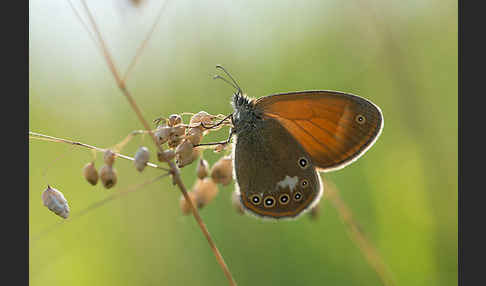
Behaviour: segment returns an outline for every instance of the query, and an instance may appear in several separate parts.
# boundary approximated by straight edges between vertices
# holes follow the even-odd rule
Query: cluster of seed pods
[[[110,149],[104,152],[104,164],[98,173],[93,162],[87,163],[83,169],[83,177],[92,185],[96,185],[99,179],[101,180],[104,187],[108,189],[114,186],[117,181],[117,173],[113,166],[116,156]],[[41,197],[44,205],[50,210],[64,219],[68,218],[70,210],[67,201],[62,193],[58,190],[49,186],[43,193]]]
[[[117,173],[113,166],[116,157],[115,153],[110,150],[106,150],[104,154],[104,164],[98,172],[96,169],[94,162],[87,163],[83,169],[83,175],[88,182],[92,185],[96,185],[99,178],[106,189],[111,188],[116,185],[117,179]]]
[[[198,145],[206,134],[219,128],[213,128],[217,117],[204,111],[200,111],[192,116],[189,123],[185,124],[180,115],[174,114],[162,121],[158,121],[158,125],[154,132],[156,140],[159,145],[167,144],[167,148],[156,154],[159,162],[168,162],[175,159],[178,168],[183,168],[199,159],[196,169],[197,179],[188,195],[191,199],[194,206],[201,208],[210,203],[219,192],[218,185],[226,186],[232,182],[232,160],[229,155],[223,156],[211,167],[202,157],[202,151]],[[109,189],[115,186],[117,182],[117,173],[113,166],[117,155],[109,149],[104,152],[104,165],[97,171],[94,161],[86,164],[83,169],[83,175],[87,182],[94,186],[101,180],[103,187]],[[50,187],[42,195],[44,205],[61,217],[67,218],[69,211],[67,202],[61,192]],[[133,162],[135,169],[140,172],[144,170],[150,158],[150,152],[147,147],[141,146],[134,155]],[[181,195],[180,206],[181,210],[184,215],[190,214],[191,210],[186,200]],[[238,213],[243,214],[243,210],[237,198],[233,197],[233,204]],[[227,146],[223,145],[214,145],[214,152],[222,152]]]
[[[219,192],[218,185],[226,186],[232,182],[232,160],[230,156],[223,156],[210,168],[208,163],[205,159],[200,159],[196,169],[197,178],[191,190],[188,194],[194,206],[201,208],[205,206],[211,202]],[[180,207],[183,214],[187,215],[191,213],[189,205],[183,196],[180,197]]]
[[[209,126],[214,126],[214,121],[216,117],[204,111],[200,111],[192,116],[188,125],[182,122],[181,116],[175,114],[170,116],[165,124],[160,125],[156,130],[155,135],[159,144],[167,144],[169,148],[162,153],[158,155],[160,161],[166,161],[175,158],[177,167],[182,168],[194,162],[199,158],[199,162],[196,168],[197,179],[188,195],[191,200],[192,204],[198,208],[202,208],[210,203],[218,193],[218,184],[225,186],[232,182],[232,160],[230,156],[222,156],[211,168],[206,160],[202,158],[201,150],[197,146],[201,141],[204,135],[215,129],[207,128]],[[180,207],[183,214],[187,215],[191,213],[190,206],[183,196],[180,197]],[[215,145],[215,151],[222,151],[222,145]]]

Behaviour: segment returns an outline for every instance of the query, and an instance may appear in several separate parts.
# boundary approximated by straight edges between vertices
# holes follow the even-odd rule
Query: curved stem
[[[376,249],[363,232],[357,221],[353,218],[353,214],[351,210],[341,198],[338,190],[336,186],[328,180],[326,180],[325,185],[327,196],[339,214],[341,219],[348,228],[348,232],[351,238],[357,245],[369,264],[377,274],[383,285],[390,286],[397,285],[394,278]]]
[[[85,1],[86,0],[82,0],[82,3],[85,9],[91,24],[100,43],[107,63],[114,77],[119,88],[136,114],[139,120],[150,135],[153,140],[156,147],[162,152],[162,146],[157,143],[157,140],[148,123],[145,119],[140,109],[127,89],[124,81],[120,77],[113,61],[94,18],[89,9]],[[191,209],[194,217],[200,228],[207,240],[216,258],[229,282],[230,285],[236,285],[236,283],[232,276],[230,271],[217,247],[216,246],[196,208],[193,204],[187,193],[187,190],[181,179],[179,170],[173,161],[168,162],[173,180],[173,183],[178,186],[180,190]]]

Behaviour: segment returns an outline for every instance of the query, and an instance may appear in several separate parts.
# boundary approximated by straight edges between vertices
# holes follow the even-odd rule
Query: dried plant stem
[[[111,55],[105,43],[97,26],[93,16],[88,7],[85,0],[82,0],[81,2],[88,16],[89,20],[93,27],[96,37],[98,40],[101,46],[102,51],[107,63],[110,70],[115,78],[116,82],[120,85],[124,85],[124,83],[122,82],[117,69],[111,57]]]
[[[76,8],[74,6],[71,0],[68,0],[68,2],[75,15],[78,19],[81,24],[95,44],[99,47],[99,44],[94,36],[92,32],[87,25],[83,20],[81,16],[78,12]]]
[[[149,133],[160,152],[163,151],[149,125],[143,116],[140,109],[131,95],[126,88],[125,81],[121,79],[109,52],[94,18],[89,9],[85,1],[86,0],[81,0],[98,39],[101,44],[105,59],[114,77],[119,88],[128,101],[131,107],[134,111],[144,127]],[[187,193],[187,190],[181,179],[179,170],[173,161],[168,162],[173,179],[173,183],[178,186],[181,192],[191,209],[194,217],[200,228],[207,240],[216,258],[229,282],[230,285],[236,285],[236,283],[232,276],[230,271],[217,247],[216,246],[196,208],[193,204]]]
[[[166,8],[169,1],[170,0],[166,0],[161,7],[152,26],[151,27],[145,38],[137,50],[136,54],[133,58],[123,77],[122,81],[125,82],[128,77],[129,74],[136,64],[143,51],[147,45],[147,44],[159,22],[162,15]]]
[[[147,131],[143,130],[134,130],[128,135],[120,142],[116,144],[112,149],[118,152],[121,151],[126,144],[133,139],[133,137],[137,135],[142,134],[148,133]]]
[[[160,179],[169,175],[169,172],[158,176],[152,179],[132,187],[130,187],[124,190],[115,192],[109,196],[102,200],[94,203],[78,212],[72,214],[68,219],[60,221],[59,223],[49,226],[45,230],[41,232],[31,239],[31,242],[35,242],[41,238],[45,235],[51,232],[61,225],[74,219],[79,218],[83,216],[91,211],[104,205],[108,202],[118,198],[123,195],[137,191],[146,186]]]
[[[44,140],[54,142],[60,142],[68,144],[82,147],[100,152],[104,152],[108,149],[105,149],[90,145],[83,143],[62,138],[59,138],[34,132],[30,131],[29,130],[30,139],[40,140]],[[153,163],[147,162],[147,166],[160,169],[167,171],[171,171],[170,170],[164,167],[157,165]],[[115,152],[113,153],[118,157],[129,160],[134,161],[134,158]]]
[[[397,285],[395,281],[383,260],[378,253],[376,249],[366,237],[362,231],[361,228],[354,218],[351,210],[341,198],[338,190],[334,184],[327,180],[326,179],[325,185],[326,191],[326,195],[338,212],[342,220],[348,228],[348,232],[351,238],[357,245],[361,251],[384,285],[389,286]]]

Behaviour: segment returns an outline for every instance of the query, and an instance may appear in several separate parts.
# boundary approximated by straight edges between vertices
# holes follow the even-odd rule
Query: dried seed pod
[[[172,134],[169,136],[168,145],[171,148],[175,148],[182,143],[183,138],[180,136],[174,135],[176,134]]]
[[[176,156],[176,157],[178,156],[182,158],[188,157],[191,155],[192,151],[193,145],[191,142],[191,141],[185,139],[180,145],[179,144],[175,150]]]
[[[199,128],[195,127],[197,128],[188,128],[186,133],[185,138],[189,140],[194,145],[195,145],[199,144],[202,139],[203,135],[203,131]]]
[[[225,156],[221,158],[220,158],[213,166],[211,170],[211,178],[212,178],[214,182],[224,185],[228,185],[232,180],[232,167],[233,169],[232,163],[233,165],[232,160],[230,156]]]
[[[235,191],[233,191],[232,196],[232,204],[238,214],[242,215],[244,214],[244,210],[241,204],[240,198],[239,197],[239,193]]]
[[[208,113],[204,111],[200,111],[191,117],[190,124],[190,126],[197,126],[202,130],[204,131],[205,129],[201,124],[201,123],[205,125],[210,125],[214,116],[213,116]]]
[[[111,166],[114,164],[115,157],[116,157],[115,153],[114,153],[110,150],[106,150],[104,153],[104,161],[106,165]]]
[[[108,189],[112,187],[116,184],[117,180],[117,176],[116,171],[112,166],[108,165],[103,165],[99,172],[99,175],[104,187]]]
[[[42,195],[42,199],[44,206],[45,206],[50,210],[61,217],[65,219],[68,218],[70,209],[66,199],[65,198],[61,192],[56,189],[51,187],[48,185],[47,189],[43,191]]]
[[[186,130],[186,126],[180,124],[171,128],[171,135],[182,136],[184,135]]]
[[[159,126],[156,130],[154,134],[157,140],[157,142],[160,146],[161,145],[165,143],[169,140],[169,138],[171,131],[172,128],[167,126]]]
[[[199,162],[199,163],[196,170],[197,176],[199,179],[203,179],[208,176],[209,172],[209,165],[207,161],[203,159],[202,158]]]
[[[198,207],[200,208],[210,203],[218,193],[219,191],[217,185],[212,179],[208,177],[209,178],[199,179],[197,180],[193,188],[193,192],[196,193],[196,199],[198,203]]]
[[[176,149],[175,154],[176,152],[176,163],[179,168],[181,168],[187,165],[192,163],[194,161],[199,157],[200,152],[198,148],[193,148],[193,147],[192,143],[188,140],[184,140]]]
[[[150,155],[149,150],[147,147],[143,146],[141,146],[136,153],[134,157],[134,164],[136,168],[138,171],[142,172],[143,170],[146,166],[146,164],[149,160]]]
[[[168,121],[168,125],[171,126],[171,127],[176,125],[182,123],[182,117],[178,114],[173,114],[169,116]]]
[[[180,202],[180,207],[183,214],[183,215],[187,215],[191,213],[191,209],[188,203],[183,195],[181,195]],[[189,192],[187,193],[192,203],[195,207],[198,207],[198,204],[196,196],[198,196],[193,192]]]
[[[188,157],[178,159],[176,154],[176,163],[179,168],[181,168],[190,164],[196,160],[199,156],[200,155],[200,151],[198,149],[194,148],[192,151],[191,155]]]
[[[95,167],[94,162],[90,162],[85,165],[83,169],[83,174],[86,180],[92,185],[96,185],[98,180],[98,173]]]
[[[163,152],[159,152],[157,153],[158,157],[158,160],[161,162],[168,162],[175,158],[175,151],[171,149],[167,149],[169,150],[164,150]]]

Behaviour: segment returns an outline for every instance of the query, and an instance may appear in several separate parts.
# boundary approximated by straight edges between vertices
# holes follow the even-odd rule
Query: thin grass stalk
[[[327,198],[329,199],[334,207],[337,211],[341,219],[346,226],[351,239],[358,247],[368,263],[373,269],[381,281],[384,286],[395,286],[396,284],[395,280],[384,261],[379,254],[377,250],[365,235],[357,221],[353,217],[353,213],[349,207],[342,199],[336,186],[328,180],[326,180],[325,185]]]
[[[104,41],[96,22],[85,1],[86,0],[82,0],[82,3],[97,37],[101,45],[105,59],[115,79],[118,86],[122,93],[126,98],[142,124],[149,133],[160,152],[163,151],[149,125],[143,116],[141,110],[138,106],[126,87],[125,82],[121,79],[107,46]],[[210,234],[197,209],[193,204],[187,193],[187,189],[181,179],[179,170],[173,161],[168,162],[173,180],[173,183],[178,186],[181,192],[188,204],[196,221],[207,240],[214,254],[224,273],[227,278],[230,285],[237,285],[219,250],[216,246]]]

